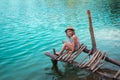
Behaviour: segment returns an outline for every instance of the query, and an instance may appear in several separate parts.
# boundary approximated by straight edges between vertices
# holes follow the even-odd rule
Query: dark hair
[[[72,29],[66,29],[65,32],[67,32],[67,30],[70,30],[74,32],[76,30]]]
[[[68,30],[74,31],[73,32],[73,36],[75,34],[75,30],[73,29],[69,29],[65,30],[65,32],[66,34]]]

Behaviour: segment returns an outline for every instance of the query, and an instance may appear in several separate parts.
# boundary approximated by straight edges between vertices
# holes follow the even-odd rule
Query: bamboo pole
[[[92,48],[94,50],[96,50],[96,43],[94,35],[94,33],[92,25],[92,21],[91,17],[90,10],[87,10],[88,19],[89,25],[90,37],[91,35]]]

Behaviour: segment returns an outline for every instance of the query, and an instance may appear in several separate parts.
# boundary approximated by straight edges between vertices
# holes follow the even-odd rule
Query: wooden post
[[[53,66],[53,67],[57,66],[57,60],[53,59],[51,59]],[[54,56],[56,53],[55,49],[54,48],[53,50]]]
[[[94,35],[94,33],[92,25],[92,21],[90,11],[91,10],[87,10],[88,20],[89,24],[89,28],[91,39],[93,52],[94,51],[96,50],[96,43]]]

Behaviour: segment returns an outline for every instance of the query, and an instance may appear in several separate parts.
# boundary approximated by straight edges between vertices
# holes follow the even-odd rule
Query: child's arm
[[[77,36],[73,35],[72,39],[73,37],[73,47],[72,51],[74,52],[75,48],[75,45],[77,41]]]

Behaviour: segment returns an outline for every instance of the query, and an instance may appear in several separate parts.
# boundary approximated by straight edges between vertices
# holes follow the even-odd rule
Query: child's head
[[[67,37],[71,37],[75,34],[75,30],[71,27],[67,27],[65,31],[65,32],[67,36]]]

